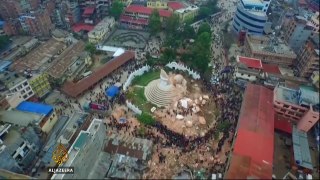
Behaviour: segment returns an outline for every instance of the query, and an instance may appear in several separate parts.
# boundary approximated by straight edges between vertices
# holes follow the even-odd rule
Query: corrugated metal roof
[[[16,108],[18,110],[28,112],[39,114],[47,116],[53,111],[53,107],[50,105],[38,103],[30,102],[26,101],[22,101]]]
[[[271,179],[272,175],[272,171],[274,147],[274,121],[273,98],[273,91],[258,85],[248,84],[245,92],[238,123],[237,135],[235,140],[234,149],[230,161],[230,165],[225,178],[230,179],[246,179],[249,177],[253,177],[267,179]]]
[[[307,133],[304,132],[297,129],[296,126],[293,126],[292,136],[294,155],[294,157],[296,164],[302,167],[313,170],[313,167],[310,153],[308,140]]]

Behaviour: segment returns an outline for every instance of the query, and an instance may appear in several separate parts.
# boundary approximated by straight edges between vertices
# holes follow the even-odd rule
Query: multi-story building
[[[151,0],[147,1],[147,7],[155,9],[166,9],[168,8],[167,1],[161,0]]]
[[[247,80],[253,82],[257,81],[260,77],[260,73],[262,72],[263,67],[260,59],[251,58],[239,56],[237,56],[236,61],[237,59],[237,64],[235,68],[235,72],[234,75],[236,79],[242,79]]]
[[[246,36],[244,44],[244,48],[245,56],[260,59],[263,63],[274,64],[282,66],[291,66],[296,58],[297,57],[294,51],[283,42],[279,39],[275,37],[271,36],[270,37],[264,36],[260,36],[250,35],[250,34]]]
[[[191,20],[193,19],[198,15],[199,9],[197,6],[193,5],[184,4],[181,2],[168,2],[168,9],[173,12],[179,16],[180,22],[183,22],[187,20]]]
[[[50,32],[53,28],[53,25],[51,21],[50,16],[47,10],[45,9],[40,9],[38,10],[28,14],[23,15],[19,17],[19,21],[20,21],[22,29],[25,33],[35,36],[50,36]]]
[[[312,37],[306,42],[304,46],[302,46],[298,54],[297,60],[295,63],[295,65],[297,69],[297,75],[301,76],[299,77],[304,77],[309,79],[314,71],[319,70],[319,45],[319,36],[316,40],[316,37]]]
[[[103,151],[104,140],[106,137],[106,128],[102,120],[98,119],[93,119],[90,125],[87,130],[81,130],[78,136],[70,148],[68,152],[69,157],[67,161],[60,166],[73,167],[77,173],[71,174],[54,174],[50,179],[84,179],[88,178],[89,174],[94,166],[95,163],[98,159],[97,153]]]
[[[10,106],[9,102],[7,101],[6,96],[0,95],[0,110],[7,110]]]
[[[79,6],[82,12],[87,8],[90,7],[90,8],[94,8],[97,16],[100,20],[101,19],[107,15],[108,15],[108,10],[112,2],[111,0],[79,0]],[[125,1],[121,0],[125,5],[128,5],[132,2],[129,0]],[[129,2],[129,4],[126,3]]]
[[[311,77],[312,84],[319,90],[320,81],[319,76],[319,71],[314,71]]]
[[[300,16],[295,16],[290,22],[288,26],[286,27],[285,28],[284,38],[286,42],[294,51],[294,52],[298,53],[299,50],[312,34],[314,30],[314,27],[311,22],[304,18]]]
[[[94,43],[98,43],[104,39],[107,35],[107,34],[111,32],[115,24],[115,21],[113,17],[106,17],[95,26],[93,30],[88,33],[88,36],[89,42]]]
[[[122,26],[126,28],[137,29],[144,29],[147,27],[149,22],[149,18],[153,11],[153,9],[151,8],[146,7],[137,5],[130,5],[125,9],[123,14],[120,18],[121,27]],[[158,11],[160,16],[160,20],[162,21],[172,15],[172,12],[168,10],[159,9]]]
[[[31,77],[28,81],[34,92],[37,97],[41,98],[47,94],[51,91],[51,86],[49,82],[49,75],[47,73],[43,73],[41,74],[36,74]]]
[[[4,20],[8,20],[12,18],[17,18],[20,14],[25,13],[29,11],[34,10],[38,8],[40,4],[40,0],[4,0],[6,1],[1,1],[0,6],[0,15]]]
[[[5,72],[1,74],[0,75],[0,81],[5,85],[8,90],[8,94],[20,93],[22,99],[26,100],[33,96],[34,94],[34,93],[31,87],[26,78],[23,77],[13,72]]]
[[[238,3],[236,12],[233,19],[233,30],[237,33],[238,33],[243,30],[247,31],[247,33],[252,34],[262,35],[264,32],[264,28],[268,18],[266,13],[269,7],[271,0],[240,0],[240,2]]]
[[[314,32],[319,34],[320,31],[319,28],[320,30],[319,25],[320,17],[319,12],[317,12],[311,17],[310,21],[312,24],[314,28]]]
[[[21,25],[18,19],[10,19],[6,21],[5,21],[4,25],[3,30],[5,34],[10,36],[13,35],[18,35],[20,30],[21,30]]]
[[[297,124],[297,128],[302,131],[307,132],[312,128],[314,124],[318,122],[319,118],[319,93],[315,91],[312,87],[301,86],[297,89],[290,88],[280,84],[278,84],[274,90],[274,97],[273,102],[276,113],[281,116],[292,121],[292,122]]]
[[[31,171],[34,166],[34,162],[38,153],[41,148],[42,144],[41,140],[39,136],[34,129],[30,126],[22,129],[19,129],[9,124],[5,124],[0,126],[0,168],[17,173],[27,173],[31,172]]]
[[[39,123],[38,125],[44,133],[48,134],[56,123],[58,118],[56,113],[54,107],[50,105],[37,103],[25,101],[21,102],[16,108],[18,110],[23,112],[27,112],[37,114],[43,116],[43,118]]]

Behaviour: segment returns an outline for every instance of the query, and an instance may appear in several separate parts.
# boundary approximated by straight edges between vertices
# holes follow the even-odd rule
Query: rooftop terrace
[[[276,95],[278,100],[286,102],[293,104],[298,104],[298,90],[291,89],[283,86],[277,86],[279,87],[275,87],[277,88],[277,92]]]
[[[12,68],[18,72],[22,72],[27,69],[35,70],[42,70],[40,69],[42,66],[46,66],[42,68],[45,69],[50,66],[46,64],[50,59],[50,58],[56,55],[63,49],[64,49],[65,44],[52,38],[52,39],[49,40],[40,45],[25,56],[19,59],[15,62],[13,63]]]
[[[0,74],[0,81],[2,81],[7,88],[10,89],[25,80],[27,79],[19,75],[14,72],[4,72]]]

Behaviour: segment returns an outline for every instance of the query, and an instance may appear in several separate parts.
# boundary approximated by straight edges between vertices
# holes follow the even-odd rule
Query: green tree
[[[5,36],[0,36],[0,49],[4,48],[9,44],[10,40],[8,36],[4,35]]]
[[[136,118],[142,123],[146,125],[153,125],[155,123],[155,119],[149,114],[144,112],[141,112],[143,113]]]
[[[189,25],[185,25],[183,29],[183,33],[181,34],[185,37],[183,38],[190,39],[194,39],[196,34],[194,28]]]
[[[209,7],[202,6],[199,8],[199,12],[198,17],[200,19],[207,18],[211,13],[211,11]]]
[[[160,16],[158,10],[154,9],[151,15],[150,14],[149,23],[149,27],[151,35],[154,35],[161,31],[162,24],[161,23]]]
[[[204,32],[210,33],[209,34],[211,37],[211,28],[209,24],[207,23],[202,23],[199,27],[197,34],[199,35],[203,33]]]
[[[179,30],[177,30],[179,26],[179,16],[175,14],[172,15],[172,16],[168,18],[165,22],[166,33],[170,35],[174,35],[179,32],[177,31]]]
[[[124,4],[120,1],[119,0],[115,0],[115,2],[114,0],[110,9],[110,15],[112,16],[117,20],[119,19],[121,14],[122,14],[124,8]]]
[[[85,46],[85,50],[91,54],[92,55],[96,53],[96,48],[94,44],[92,43],[87,43]]]

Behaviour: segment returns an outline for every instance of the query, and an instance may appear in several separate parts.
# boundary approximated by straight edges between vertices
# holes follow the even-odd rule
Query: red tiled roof
[[[120,67],[122,65],[130,60],[134,59],[135,55],[134,52],[128,51],[126,51],[121,55],[108,62],[102,67],[96,71],[92,73],[89,77],[83,79],[76,83],[74,83],[70,81],[66,82],[62,88],[62,91],[68,95],[72,97],[77,97],[82,93],[87,90],[98,82],[104,78],[113,71]]]
[[[88,7],[86,8],[85,9],[83,15],[90,15],[94,13],[95,8],[93,7]]]
[[[151,15],[153,10],[154,9],[146,7],[137,5],[132,5],[128,6],[125,10],[126,12],[133,13],[139,13],[149,15]],[[161,9],[159,10],[158,11],[160,16],[163,17],[170,17],[172,14],[172,12],[167,10],[163,10]]]
[[[289,134],[292,134],[292,125],[289,121],[289,120],[279,116],[279,115],[276,114],[275,117],[275,121],[274,126],[275,124],[275,129],[285,132]]]
[[[126,22],[135,24],[139,24],[148,25],[148,21],[147,19],[139,18],[135,18],[128,16],[123,15],[120,17],[120,21],[122,22]]]
[[[73,25],[72,28],[74,32],[80,32],[82,30],[88,31],[89,32],[95,28],[93,27],[95,26],[86,24],[80,23]]]
[[[174,10],[176,10],[181,9],[185,7],[183,3],[179,2],[171,1],[172,2],[168,2],[168,7],[169,7]]]
[[[263,69],[262,66],[261,60],[259,59],[252,58],[240,56],[238,56],[238,62],[245,64],[247,67],[252,68],[259,69]]]
[[[275,74],[281,74],[279,67],[277,65],[265,64],[263,62],[262,67],[264,72]]]
[[[273,91],[258,85],[248,84],[245,93],[244,99],[242,105],[238,123],[237,135],[235,141],[233,153],[229,168],[226,174],[226,179],[245,179],[249,178],[262,179],[272,179],[273,167],[274,141],[274,124],[273,95]]]

